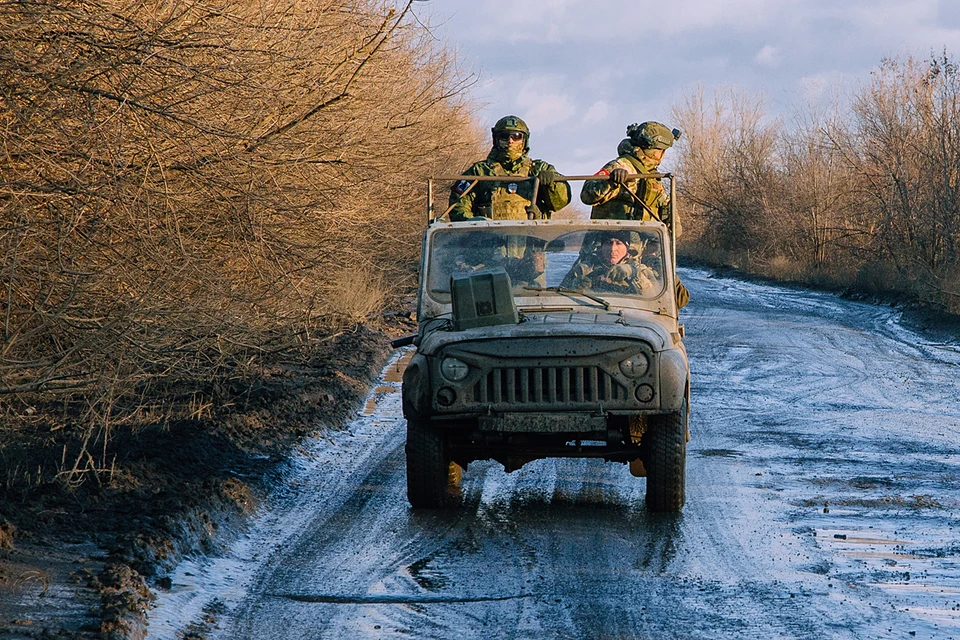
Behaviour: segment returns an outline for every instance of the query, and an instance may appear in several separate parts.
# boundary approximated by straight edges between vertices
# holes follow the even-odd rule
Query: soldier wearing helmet
[[[464,180],[457,183],[452,187],[450,197],[450,221],[492,218],[497,219],[527,219],[530,211],[535,218],[547,217],[568,204],[571,198],[569,183],[556,180],[558,174],[553,166],[542,160],[529,159],[529,129],[522,119],[511,115],[499,119],[492,129],[492,148],[486,159],[475,163],[464,171],[462,175],[495,176],[504,176],[504,181],[478,182],[471,189],[471,182]],[[533,192],[533,181],[513,181],[510,177],[535,177],[539,177],[540,184],[535,198]]]
[[[669,197],[659,179],[648,179],[626,182],[625,177],[631,174],[656,172],[665,152],[681,134],[678,130],[672,130],[661,123],[651,121],[640,124],[632,124],[627,127],[627,138],[618,145],[618,158],[606,164],[596,175],[610,178],[607,180],[591,180],[584,183],[580,196],[583,203],[592,206],[591,218],[598,219],[660,220],[672,227],[672,221],[668,219],[668,209]]]
[[[656,172],[665,152],[680,136],[680,130],[672,130],[659,122],[649,121],[639,124],[630,124],[626,129],[627,138],[620,142],[617,150],[618,158],[606,164],[596,175],[610,178],[607,180],[591,180],[584,183],[580,197],[584,204],[592,205],[591,219],[613,219],[658,220],[668,225],[678,237],[681,232],[679,220],[671,220],[669,216],[669,198],[660,180],[652,178],[626,182],[625,177],[630,174]],[[678,309],[684,307],[689,302],[689,292],[679,278],[674,285]]]

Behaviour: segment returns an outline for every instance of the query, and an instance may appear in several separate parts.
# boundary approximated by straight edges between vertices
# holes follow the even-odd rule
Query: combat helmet
[[[677,129],[670,129],[666,126],[653,120],[639,124],[633,123],[627,127],[626,133],[631,142],[637,147],[641,149],[666,149],[672,146],[675,140],[679,139],[681,132]]]
[[[512,115],[508,115],[498,120],[490,131],[495,139],[497,133],[505,131],[514,131],[523,133],[527,141],[529,141],[530,133],[529,128],[523,120],[516,116]]]

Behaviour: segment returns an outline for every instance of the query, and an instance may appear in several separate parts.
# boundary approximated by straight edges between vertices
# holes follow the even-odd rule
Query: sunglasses
[[[512,141],[518,141],[523,140],[525,136],[522,132],[508,131],[503,132],[498,132],[497,137],[499,139],[506,139]]]

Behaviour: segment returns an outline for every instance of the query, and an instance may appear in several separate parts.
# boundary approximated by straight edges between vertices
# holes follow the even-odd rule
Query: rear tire
[[[685,400],[682,409],[678,412],[652,417],[645,438],[649,440],[649,460],[646,466],[647,472],[646,504],[649,512],[676,513],[681,511],[685,501],[685,482],[686,416],[687,409]]]
[[[439,433],[425,424],[416,421],[408,420],[407,427],[406,458],[407,468],[407,495],[409,503],[415,508],[436,508],[456,506],[460,504],[461,496],[460,486],[462,477],[462,468],[450,460],[445,444]]]

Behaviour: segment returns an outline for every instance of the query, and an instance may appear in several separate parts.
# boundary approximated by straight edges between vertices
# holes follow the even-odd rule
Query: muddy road
[[[353,426],[332,439],[309,443],[278,479],[278,493],[247,534],[216,560],[183,564],[151,613],[150,638],[178,638],[186,631],[216,639],[421,638],[960,638],[960,353],[956,344],[934,344],[899,325],[897,311],[823,295],[713,277],[701,270],[682,272],[694,301],[684,314],[693,378],[686,507],[680,516],[648,515],[644,508],[644,480],[631,477],[625,465],[579,460],[537,461],[510,475],[495,463],[473,463],[464,475],[465,506],[452,511],[412,512],[405,499],[404,426],[399,407],[399,360],[392,363]]]

